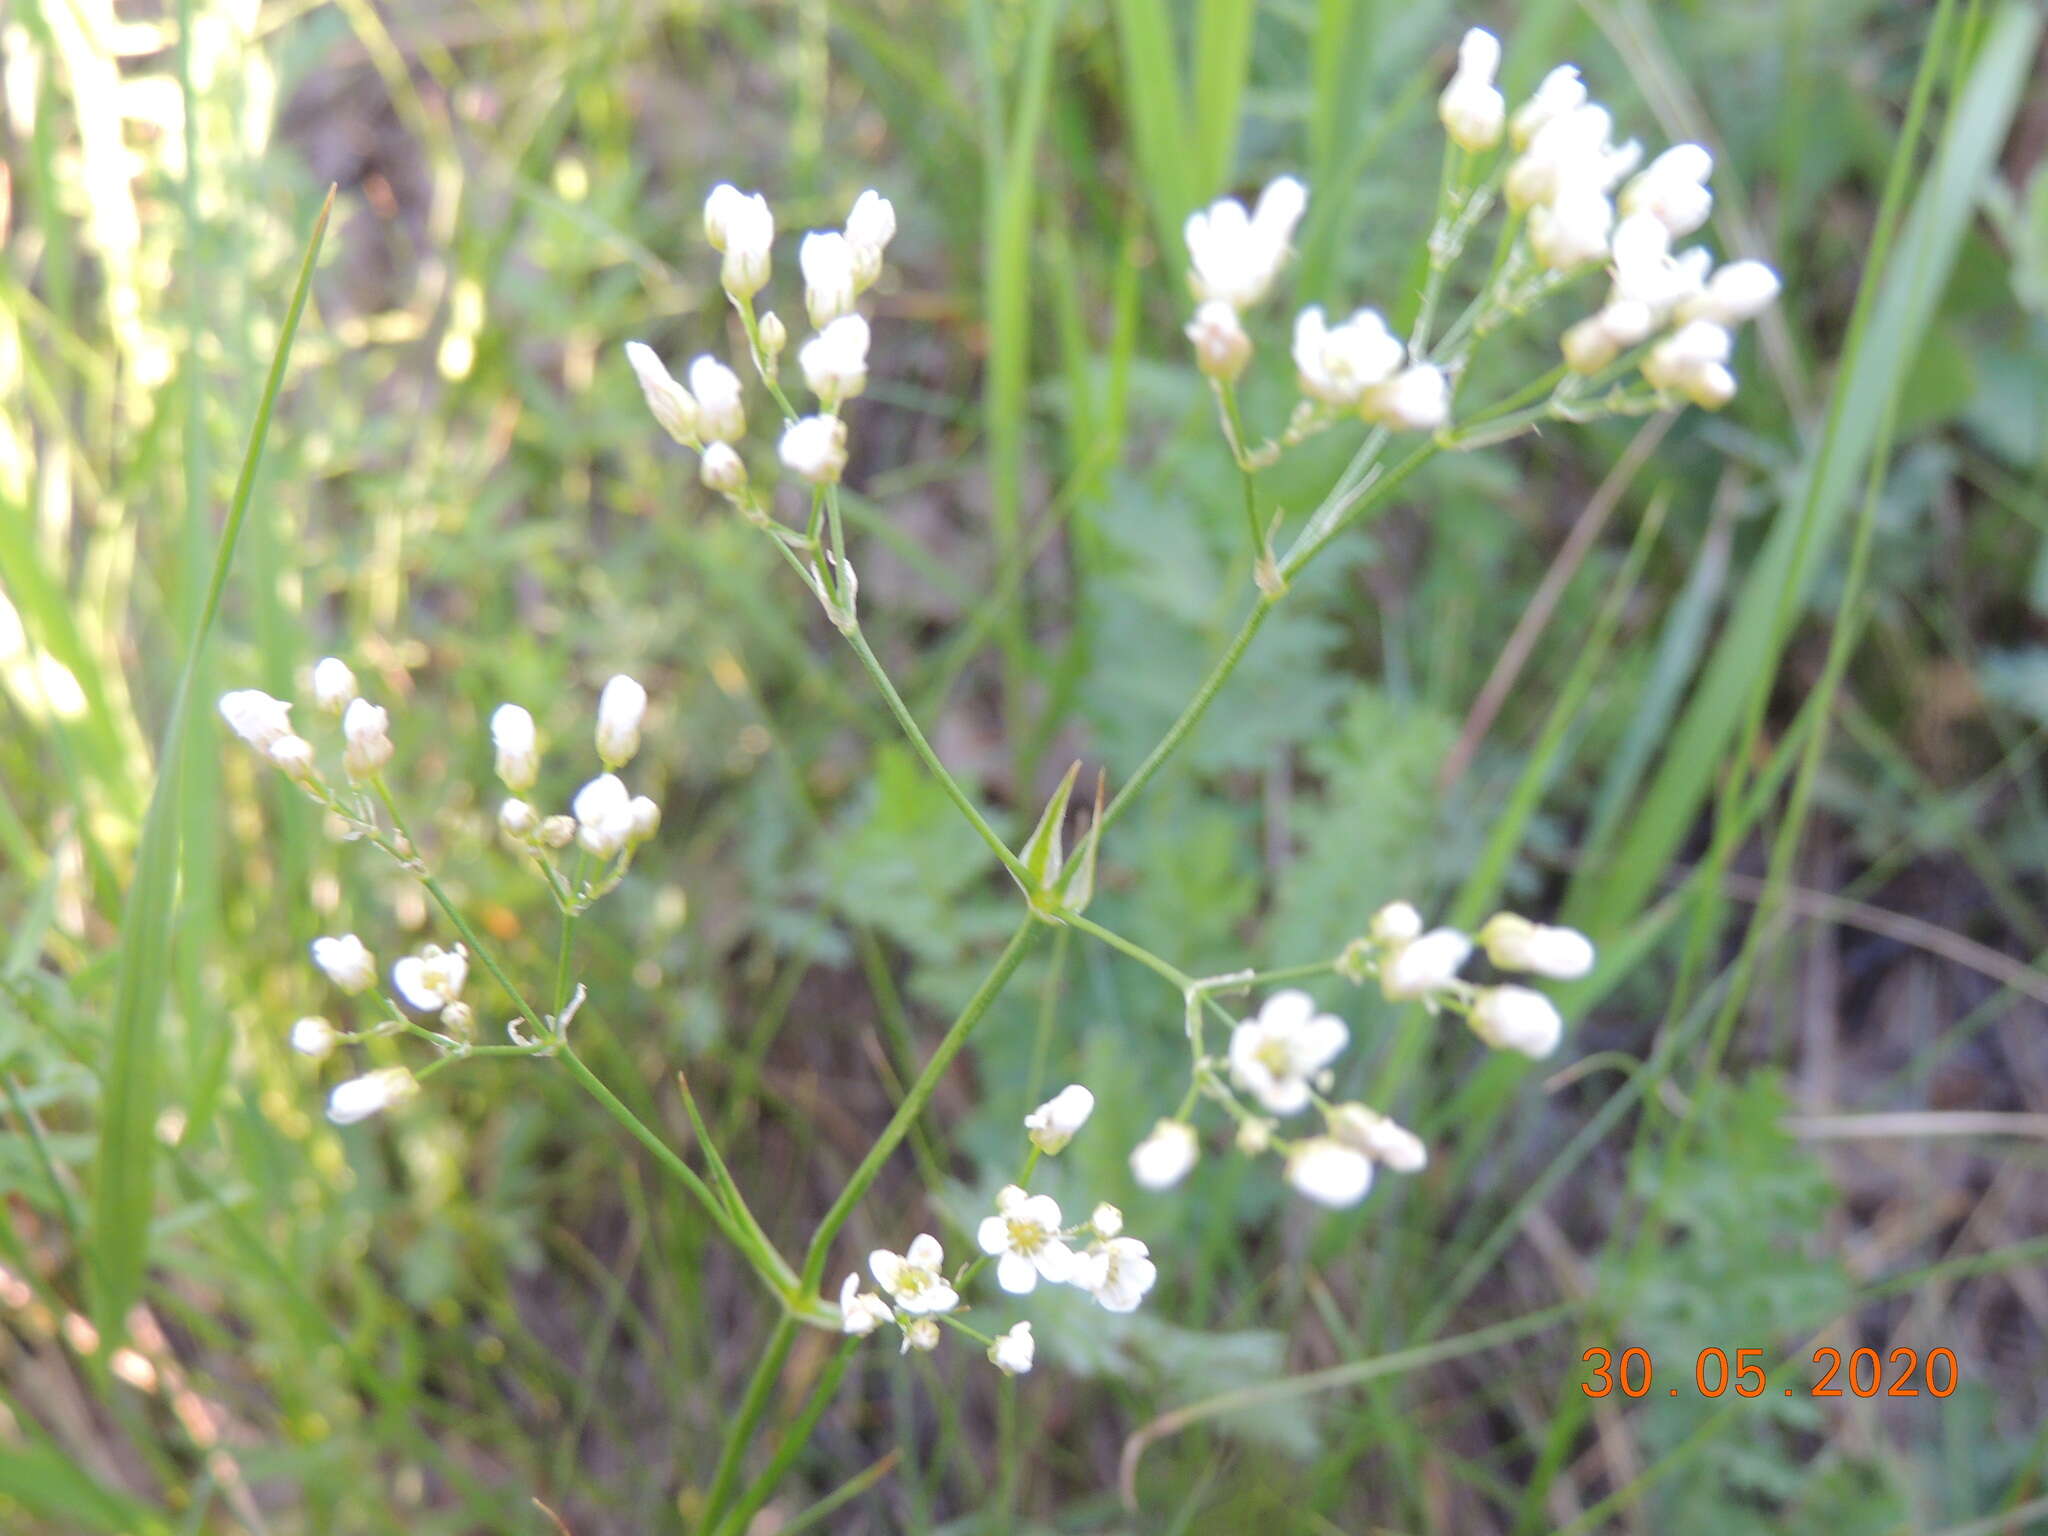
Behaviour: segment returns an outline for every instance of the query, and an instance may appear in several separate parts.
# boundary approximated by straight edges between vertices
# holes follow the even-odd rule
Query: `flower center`
[[[1044,1244],[1047,1234],[1037,1223],[1012,1219],[1007,1224],[1011,1250],[1027,1256],[1037,1251]]]

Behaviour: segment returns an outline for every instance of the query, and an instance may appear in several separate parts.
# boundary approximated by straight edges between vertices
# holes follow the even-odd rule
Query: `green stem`
[[[945,791],[994,854],[1029,893],[1035,890],[1038,884],[1001,839],[933,749],[857,625],[847,630],[845,636],[911,744]]]
[[[940,1077],[1021,963],[1040,927],[1037,919],[1027,919],[1014,933],[996,963],[934,1051],[881,1136],[874,1143],[818,1227],[807,1251],[800,1279],[801,1293],[806,1300],[815,1295],[829,1255],[831,1243],[929,1100]]]
[[[739,1224],[707,1184],[687,1163],[636,1115],[564,1043],[558,1056],[574,1079],[635,1139],[647,1149],[663,1169],[694,1194],[723,1235],[740,1251],[786,1308],[796,1292],[795,1278],[785,1261]],[[806,1321],[821,1320],[807,1315]]]
[[[862,1340],[849,1337],[823,1370],[797,1418],[790,1424],[767,1467],[749,1484],[716,1532],[716,1536],[742,1536],[753,1516],[770,1497],[810,1439],[818,1421],[836,1395],[839,1386]]]
[[[787,1313],[778,1315],[767,1345],[749,1382],[737,1414],[728,1431],[706,1500],[706,1527],[715,1530],[732,1492],[746,1447],[750,1443],[795,1338],[795,1323]]]
[[[1086,933],[1152,970],[1185,994],[1196,990],[1199,985],[1197,980],[1137,943],[1077,913],[1062,910],[1059,919],[1079,931]]]

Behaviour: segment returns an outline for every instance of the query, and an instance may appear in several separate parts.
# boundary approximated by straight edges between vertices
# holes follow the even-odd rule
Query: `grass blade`
[[[193,680],[220,604],[239,531],[247,512],[272,413],[335,197],[331,188],[311,232],[252,427],[203,603],[196,619],[158,752],[159,777],[147,811],[123,916],[97,1162],[91,1253],[96,1317],[103,1334],[114,1336],[140,1291],[146,1261],[152,1203],[162,1002],[169,975],[179,853],[180,761],[189,724]]]

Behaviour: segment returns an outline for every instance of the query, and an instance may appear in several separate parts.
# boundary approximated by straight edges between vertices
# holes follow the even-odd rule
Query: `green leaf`
[[[153,1203],[162,1002],[169,976],[179,854],[180,765],[190,718],[192,684],[219,608],[238,536],[247,512],[272,414],[335,197],[331,188],[311,232],[253,423],[203,605],[188,640],[180,678],[157,754],[159,776],[143,826],[122,925],[97,1168],[92,1246],[95,1309],[102,1334],[117,1337],[143,1283]]]

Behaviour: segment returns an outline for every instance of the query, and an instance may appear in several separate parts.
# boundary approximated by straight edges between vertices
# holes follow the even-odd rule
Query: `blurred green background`
[[[517,698],[560,747],[542,789],[562,801],[603,678],[631,671],[656,699],[636,782],[663,802],[665,830],[584,934],[592,1065],[686,1146],[671,1074],[686,1067],[757,1213],[796,1250],[1016,918],[1016,896],[906,749],[810,600],[650,423],[618,344],[736,354],[698,210],[715,180],[766,190],[785,232],[832,224],[872,184],[900,214],[847,481],[865,623],[942,755],[1019,838],[1070,759],[1127,776],[1234,631],[1250,597],[1237,485],[1185,346],[1180,219],[1208,198],[1294,171],[1312,190],[1287,297],[1259,316],[1250,411],[1284,420],[1288,305],[1410,307],[1441,154],[1432,101],[1466,24],[1502,32],[1510,100],[1569,57],[1628,134],[1714,146],[1717,251],[1773,261],[1786,297],[1742,345],[1743,392],[1725,414],[1563,429],[1434,463],[1312,571],[1191,744],[1108,842],[1098,916],[1198,974],[1327,955],[1395,895],[1473,920],[1498,901],[1583,924],[1608,957],[1555,1061],[1522,1072],[1333,983],[1356,1038],[1345,1079],[1432,1140],[1432,1169],[1335,1215],[1283,1198],[1270,1171],[1218,1154],[1171,1195],[1136,1192],[1123,1159],[1184,1080],[1178,999],[1148,974],[1078,937],[1041,945],[843,1238],[831,1274],[926,1227],[959,1249],[1044,1091],[1081,1079],[1101,1105],[1046,1187],[1119,1199],[1163,1276],[1136,1316],[1035,1297],[1040,1367],[1009,1389],[972,1349],[865,1351],[759,1530],[863,1479],[814,1529],[841,1531],[2004,1532],[2048,1521],[2048,906],[2048,180],[2039,11],[2027,4],[1588,0],[1463,11],[1357,0],[674,4],[7,0],[0,19],[0,1527],[11,1532],[551,1532],[687,1530],[768,1316],[751,1278],[606,1120],[543,1063],[467,1063],[389,1123],[339,1134],[286,1030],[328,1002],[303,945],[352,927],[384,954],[435,934],[417,892],[348,845],[218,728],[209,701],[228,686],[297,694],[318,655],[340,653],[393,712],[397,783],[457,896],[530,976],[552,963],[551,909],[493,836],[488,712]],[[159,741],[307,231],[329,182],[340,190],[167,802],[182,858],[135,884]],[[1819,1346],[1955,1351],[1952,1397],[1812,1399]],[[136,1138],[159,1142],[143,1301],[120,1354],[95,1278],[143,1255],[142,1233],[97,1218]],[[1766,1397],[1703,1399],[1691,1371],[1703,1348],[1766,1350]],[[1341,433],[1265,477],[1295,514],[1313,505],[1355,444]],[[1654,1393],[1589,1401],[1581,1352],[1647,1348]],[[1598,290],[1592,278],[1502,346],[1531,374]],[[131,889],[170,891],[178,891],[162,958],[137,950]],[[1570,1313],[1494,1347],[1429,1347],[1562,1303]],[[832,1343],[805,1336],[784,1389],[798,1400]]]

